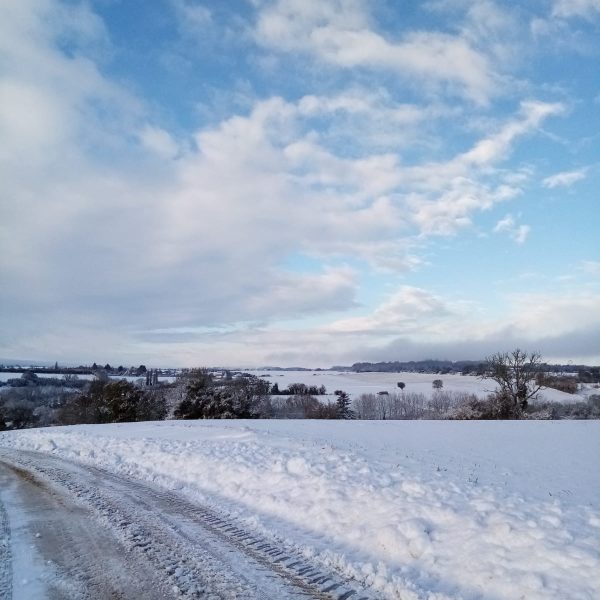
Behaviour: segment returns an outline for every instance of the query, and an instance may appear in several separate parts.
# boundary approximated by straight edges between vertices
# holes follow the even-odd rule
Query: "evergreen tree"
[[[338,418],[343,419],[354,419],[354,412],[351,410],[350,405],[351,402],[348,394],[341,390],[337,390],[334,392],[337,397],[336,401]]]

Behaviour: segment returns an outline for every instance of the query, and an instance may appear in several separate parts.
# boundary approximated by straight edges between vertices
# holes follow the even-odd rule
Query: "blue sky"
[[[401,3],[382,0],[117,1],[10,0],[3,4],[0,32],[0,253],[0,356],[46,360],[176,365],[332,365],[362,360],[473,359],[518,346],[540,351],[549,360],[600,363],[600,256],[598,240],[600,169],[600,1],[596,0],[553,0],[516,3],[452,0]]]

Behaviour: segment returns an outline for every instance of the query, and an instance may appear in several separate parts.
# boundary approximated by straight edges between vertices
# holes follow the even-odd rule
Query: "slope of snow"
[[[283,539],[317,561],[351,575],[369,585],[381,598],[422,599],[553,599],[590,600],[600,596],[600,470],[596,467],[600,449],[600,421],[527,422],[443,422],[196,421],[51,428],[0,434],[0,445],[49,452],[136,478],[148,480],[229,513],[268,537]]]

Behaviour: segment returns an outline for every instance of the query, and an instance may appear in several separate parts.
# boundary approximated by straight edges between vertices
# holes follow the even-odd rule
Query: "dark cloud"
[[[558,359],[567,360],[571,357],[596,359],[600,354],[600,326],[595,324],[589,328],[553,336],[544,336],[537,338],[525,337],[508,328],[481,339],[467,339],[449,342],[418,342],[400,337],[382,348],[366,350],[361,360],[371,361],[418,360],[429,358],[447,360],[479,360],[493,353],[508,351],[518,347],[530,351],[539,351],[546,360]]]

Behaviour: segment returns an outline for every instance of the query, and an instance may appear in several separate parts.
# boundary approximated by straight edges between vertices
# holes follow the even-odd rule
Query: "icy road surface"
[[[337,598],[370,598],[346,580],[317,568],[284,547],[274,545],[246,532],[213,511],[190,503],[175,494],[98,469],[33,452],[0,449],[0,600],[141,598],[148,600],[163,598],[255,599]]]

